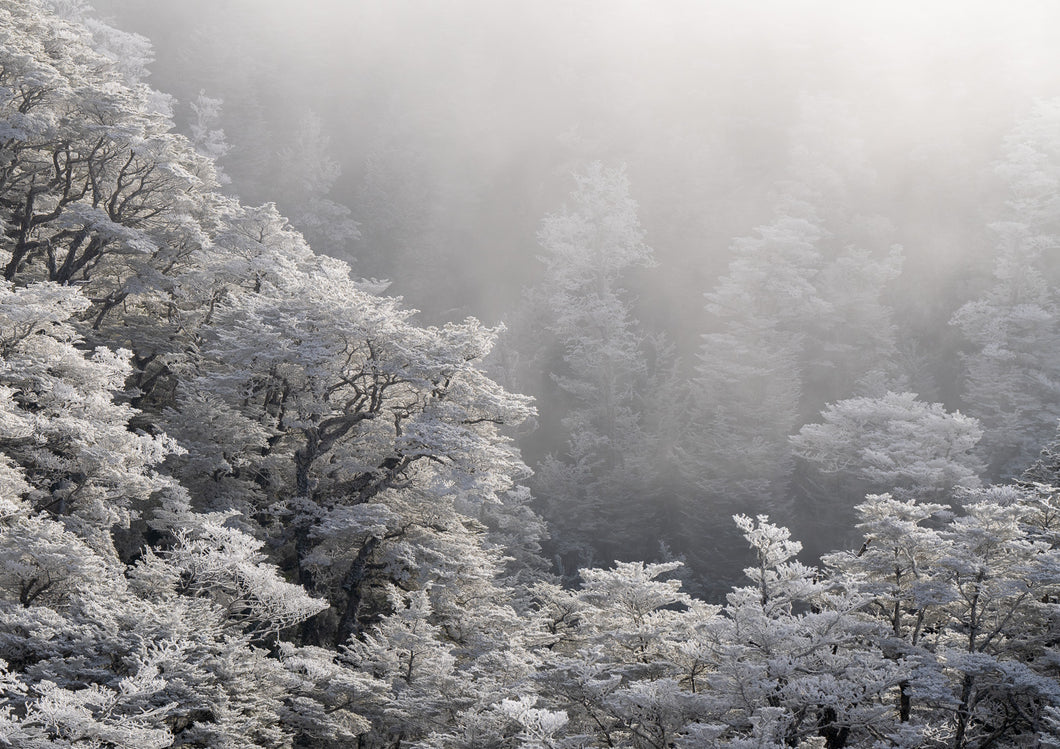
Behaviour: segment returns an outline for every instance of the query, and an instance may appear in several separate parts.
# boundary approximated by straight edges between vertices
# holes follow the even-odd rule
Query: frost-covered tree
[[[251,217],[232,241],[241,242],[258,277],[251,288],[229,287],[203,332],[202,358],[187,395],[171,417],[194,429],[195,414],[212,405],[193,393],[206,391],[227,405],[225,415],[188,436],[193,455],[217,455],[239,448],[227,467],[221,464],[201,490],[213,493],[237,480],[242,486],[246,512],[268,523],[279,544],[292,544],[300,581],[311,589],[326,585],[335,598],[334,620],[326,625],[327,637],[341,644],[370,612],[368,589],[380,570],[413,577],[421,587],[443,575],[458,579],[454,568],[477,560],[496,570],[490,551],[474,552],[508,493],[525,470],[498,429],[500,424],[516,423],[529,414],[528,400],[507,394],[474,366],[488,351],[495,333],[475,322],[422,329],[408,322],[412,313],[358,288],[344,264],[312,256],[297,235],[268,211]],[[232,430],[259,438],[229,445]]]
[[[753,549],[753,565],[746,570],[752,584],[733,590],[724,606],[708,606],[681,591],[679,581],[658,579],[676,570],[677,564],[618,563],[613,570],[582,570],[583,585],[578,591],[543,585],[537,589],[539,610],[530,636],[537,642],[541,664],[538,676],[542,707],[566,718],[555,746],[722,747],[820,745],[830,747],[861,746],[889,732],[894,722],[884,707],[900,678],[900,670],[876,649],[877,625],[859,613],[868,601],[862,593],[819,576],[819,571],[792,560],[800,547],[784,529],[739,515],[738,525]]]
[[[330,140],[323,130],[323,124],[319,116],[310,111],[302,115],[287,145],[280,150],[276,163],[279,192],[277,199],[290,217],[292,222],[318,251],[351,260],[353,243],[359,238],[359,231],[348,207],[337,203],[329,197],[333,186],[341,173],[340,166],[330,154]]]
[[[179,486],[155,470],[166,454],[179,449],[170,438],[129,429],[135,410],[114,400],[124,394],[128,352],[99,349],[87,356],[69,319],[91,303],[72,287],[43,282],[19,288],[6,283],[0,294],[0,459],[3,470],[0,506],[0,659],[6,662],[0,683],[6,705],[0,736],[17,746],[169,746],[173,742],[272,747],[286,745],[294,732],[282,726],[286,675],[279,663],[266,657],[261,638],[293,626],[323,607],[287,581],[258,552],[259,542],[190,509]],[[170,539],[153,548],[128,549],[124,543],[134,528],[149,524]]]
[[[980,745],[994,733],[1032,733],[1039,729],[1042,707],[1060,705],[1060,692],[1052,669],[1038,667],[1041,658],[1052,651],[1055,635],[1057,581],[1060,577],[1060,562],[1055,545],[1055,520],[1034,528],[1028,521],[1041,519],[1040,510],[1049,508],[1048,517],[1055,513],[1055,495],[1045,503],[1031,502],[1009,488],[994,488],[971,493],[963,501],[963,514],[954,519],[945,534],[953,549],[938,565],[938,575],[947,583],[951,598],[946,609],[950,619],[936,650],[950,677],[955,700],[953,746],[957,749]]]
[[[979,465],[973,451],[982,433],[976,420],[958,413],[947,413],[941,404],[923,403],[914,394],[889,392],[880,398],[851,398],[829,405],[821,414],[824,423],[805,425],[791,441],[796,454],[830,473],[848,473],[876,488],[890,487],[897,493],[939,498],[958,486],[973,488],[979,485],[978,473]]]
[[[1060,382],[1056,376],[1059,364],[1055,354],[1060,341],[1055,285],[1060,275],[1053,259],[1060,236],[1060,210],[1056,196],[1060,175],[1060,144],[1054,131],[1060,119],[1060,101],[1041,101],[1005,140],[1003,157],[995,169],[1008,191],[1003,219],[990,225],[998,240],[993,284],[981,297],[962,306],[950,320],[973,347],[964,357],[965,368],[964,401],[966,410],[980,420],[985,432],[979,450],[992,478],[1011,478],[1031,464],[1041,446],[1053,435],[1060,412]]]
[[[540,386],[541,419],[545,435],[566,441],[563,448],[543,460],[536,468],[534,491],[552,528],[556,552],[566,566],[633,552],[632,544],[641,545],[645,532],[657,536],[666,532],[669,519],[661,516],[663,509],[655,503],[650,478],[660,467],[652,465],[653,437],[647,432],[639,390],[655,386],[647,367],[647,339],[632,316],[630,300],[623,286],[632,270],[653,265],[652,249],[646,245],[624,169],[609,169],[596,162],[576,177],[577,185],[565,210],[547,216],[538,235],[546,276],[530,293],[543,333],[539,361],[552,380]]]
[[[803,506],[810,521],[805,532],[820,534],[831,546],[851,528],[852,508],[867,492],[889,491],[898,498],[916,497],[928,501],[945,498],[957,487],[979,487],[982,468],[974,449],[983,433],[975,419],[959,413],[947,413],[941,404],[921,402],[914,394],[888,392],[882,396],[851,398],[831,404],[821,413],[822,423],[806,424],[790,441],[793,453],[812,467],[820,479],[812,483],[809,474],[804,475],[808,490]]]
[[[895,707],[903,738],[897,745],[966,747],[992,744],[1017,745],[1023,736],[1036,736],[1046,724],[1048,711],[1060,698],[1049,653],[1055,640],[1056,611],[1055,489],[1031,491],[1010,486],[970,490],[955,514],[945,512],[945,506],[873,495],[859,509],[865,541],[860,551],[829,554],[825,563],[837,572],[837,579],[873,599],[867,613],[886,623],[889,634],[879,641],[884,654],[898,665],[902,678]]]
[[[824,264],[817,246],[822,234],[815,220],[794,216],[780,216],[773,222],[758,229],[757,236],[744,238],[734,244],[735,255],[728,273],[708,296],[708,310],[721,322],[721,331],[705,334],[696,377],[696,417],[688,449],[694,457],[688,466],[705,492],[714,497],[729,497],[731,502],[779,502],[786,496],[792,461],[784,441],[798,423],[801,392],[800,365],[807,321],[822,318],[831,313],[831,305],[821,297],[813,282]]]
[[[901,665],[902,677],[897,683],[898,693],[895,705],[898,722],[911,725],[905,736],[927,737],[931,731],[922,711],[913,717],[914,696],[927,707],[935,706],[941,679],[938,662],[925,643],[946,618],[943,607],[950,597],[942,583],[930,573],[950,551],[950,543],[932,524],[949,509],[944,505],[920,501],[914,497],[900,499],[884,494],[868,496],[857,508],[864,542],[858,552],[836,552],[823,557],[824,563],[834,572],[833,579],[857,590],[871,601],[866,612],[887,627],[880,634],[879,644],[885,656]]]
[[[219,162],[231,149],[225,138],[224,130],[218,126],[223,100],[219,98],[209,97],[203,88],[195,99],[189,104],[193,117],[189,127],[190,139],[198,152],[213,161],[217,169],[219,182],[226,183],[230,181],[221,171]]]
[[[369,731],[365,672],[335,657],[336,648],[371,637],[371,627],[401,611],[391,585],[426,603],[438,648],[452,653],[460,682],[495,685],[464,706],[483,715],[510,693],[495,686],[525,674],[524,656],[511,645],[522,603],[507,582],[514,575],[534,576],[540,522],[515,484],[527,471],[500,429],[530,415],[529,400],[503,391],[478,368],[497,334],[473,320],[431,329],[414,324],[411,311],[351,278],[345,264],[315,256],[271,204],[251,209],[217,193],[214,167],[152,104],[153,92],[129,80],[93,48],[80,27],[57,19],[35,1],[0,2],[2,95],[0,199],[11,300],[15,334],[5,394],[13,410],[4,481],[33,518],[6,517],[5,543],[5,658],[13,691],[36,687],[50,673],[92,672],[59,686],[71,692],[97,682],[103,691],[91,703],[119,718],[118,681],[158,647],[164,686],[129,707],[130,715],[169,705],[152,724],[188,746],[348,745]],[[30,716],[40,692],[28,692],[8,718]],[[59,635],[44,639],[37,618]],[[324,674],[342,675],[326,687]]]
[[[45,281],[17,289],[7,282],[0,289],[0,366],[5,402],[4,455],[23,472],[31,488],[28,500],[35,511],[60,516],[65,527],[105,554],[111,547],[109,532],[112,526],[127,526],[137,513],[134,507],[168,484],[149,468],[178,448],[168,437],[132,432],[126,428],[133,409],[112,402],[113,393],[124,391],[124,379],[129,374],[128,352],[97,348],[89,358],[74,346],[81,341],[68,319],[90,305],[78,290]]]
[[[363,639],[353,642],[347,658],[354,666],[377,679],[390,697],[378,706],[380,712],[373,720],[380,734],[377,745],[386,746],[423,737],[434,727],[449,723],[456,711],[465,706],[468,696],[465,685],[456,671],[456,657],[440,635],[439,627],[430,621],[430,602],[425,590],[406,598],[395,589],[390,592],[396,596],[393,613],[387,616]]]
[[[94,52],[86,29],[58,19],[35,3],[6,3],[0,10],[0,24],[3,28],[0,112],[4,132],[0,144],[5,166],[0,177],[0,214],[3,220],[3,277],[24,284],[37,279],[80,284],[93,304],[96,325],[134,293],[164,284],[163,272],[186,251],[183,241],[173,241],[187,215],[195,209],[199,192],[215,184],[212,163],[196,155],[188,142],[169,133],[171,122],[157,104],[155,93],[142,83],[130,83],[114,61]]]
[[[116,28],[94,16],[92,5],[86,0],[44,0],[42,5],[59,17],[83,27],[88,33],[88,40],[92,48],[113,64],[130,84],[141,84],[150,74],[149,67],[154,58],[154,52],[150,40],[143,36]],[[163,107],[168,107],[168,97],[158,93],[155,100]]]
[[[582,569],[583,583],[579,591],[567,591],[549,584],[538,587],[539,612],[531,636],[544,649],[542,668],[538,676],[546,705],[567,715],[573,732],[589,731],[599,743],[638,747],[667,747],[703,710],[706,698],[702,695],[704,674],[708,667],[703,634],[718,609],[693,600],[676,580],[659,580],[661,576],[674,572],[680,563],[651,564],[618,562],[613,569]]]
[[[701,564],[718,570],[743,542],[709,518],[736,512],[766,512],[787,522],[794,521],[793,501],[800,487],[791,485],[795,464],[788,438],[819,407],[825,394],[880,395],[901,379],[894,365],[895,329],[882,292],[901,270],[901,250],[885,246],[872,221],[843,209],[849,195],[873,179],[858,141],[847,134],[836,148],[834,132],[849,133],[851,125],[838,102],[806,98],[792,137],[787,176],[776,183],[773,215],[750,234],[733,241],[728,269],[706,296],[709,321],[693,379],[689,426],[684,438],[682,471],[693,490],[684,513],[698,537],[711,539],[700,547]]]
[[[837,747],[860,742],[887,727],[878,708],[895,681],[895,670],[874,649],[876,630],[856,615],[866,601],[859,592],[839,586],[794,559],[801,547],[786,530],[770,523],[766,517],[736,516],[735,521],[754,552],[754,565],[744,569],[752,584],[735,588],[728,599],[720,625],[712,637],[716,665],[706,681],[719,722],[727,726],[733,741],[722,746],[745,746],[740,741],[757,736],[765,746],[797,745],[817,735],[825,738],[824,746]]]

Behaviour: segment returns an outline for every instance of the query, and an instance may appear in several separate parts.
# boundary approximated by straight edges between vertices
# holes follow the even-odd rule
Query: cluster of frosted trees
[[[339,262],[316,256],[273,206],[249,207],[218,192],[217,133],[191,139],[173,133],[170,101],[144,83],[145,42],[100,24],[80,24],[81,3],[0,0],[0,214],[4,278],[0,287],[0,747],[572,747],[999,746],[1060,740],[1056,662],[1060,493],[1053,490],[1055,450],[1021,484],[975,489],[959,456],[975,446],[979,427],[900,393],[838,403],[790,448],[827,465],[855,466],[865,482],[894,485],[858,506],[860,549],[827,555],[816,568],[795,561],[800,545],[765,517],[736,516],[747,578],[715,606],[681,592],[678,562],[582,568],[577,588],[558,585],[540,556],[545,524],[529,507],[528,472],[506,433],[534,413],[528,398],[505,391],[482,368],[497,334],[475,320],[429,328]],[[643,339],[622,312],[621,272],[652,257],[632,216],[621,172],[587,171],[576,196],[578,209],[549,220],[542,232],[556,279],[545,308],[565,310],[544,328],[557,340],[571,449],[541,470],[541,485],[580,493],[579,505],[549,507],[573,515],[586,533],[621,488],[629,528],[601,530],[616,547],[662,496],[657,465],[688,465],[687,447],[665,439],[632,395],[650,378],[660,410],[683,390],[667,373],[666,345]],[[878,433],[914,431],[949,460],[922,466]],[[748,258],[771,237],[813,234],[810,212],[747,241]],[[569,561],[585,553],[584,535],[559,536]],[[856,251],[829,271],[861,272]],[[748,337],[748,362],[768,352]],[[730,292],[722,284],[711,302],[723,308]],[[652,366],[630,363],[651,348]],[[886,275],[891,259],[869,266]]]
[[[551,434],[552,453],[540,458],[528,440],[535,494],[555,536],[548,548],[570,569],[585,563],[677,555],[702,574],[722,577],[739,569],[729,563],[743,541],[720,520],[736,512],[766,512],[808,535],[816,555],[843,541],[853,542],[854,506],[867,492],[887,492],[938,500],[956,488],[1018,477],[1053,436],[1060,413],[1057,298],[1057,186],[1060,182],[1060,104],[1041,101],[1004,142],[995,175],[1006,196],[990,229],[998,241],[992,275],[977,280],[978,294],[951,302],[948,331],[928,338],[897,325],[892,284],[902,273],[903,249],[887,243],[886,221],[846,211],[848,194],[868,170],[853,147],[835,157],[835,143],[815,143],[812,132],[842,132],[832,101],[805,100],[801,117],[818,127],[794,133],[789,178],[776,183],[773,219],[733,242],[728,270],[705,296],[709,322],[691,366],[636,320],[636,298],[623,289],[653,263],[624,172],[593,165],[582,174],[566,208],[547,217],[539,236],[546,272],[522,313],[539,336],[517,335],[512,346],[538,352],[528,371],[545,370],[547,377],[514,378],[518,388],[538,395],[542,431]],[[940,390],[962,411],[950,411],[918,393],[937,396]]]

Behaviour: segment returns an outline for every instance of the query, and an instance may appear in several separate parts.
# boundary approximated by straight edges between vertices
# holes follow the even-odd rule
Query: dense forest
[[[350,4],[324,0],[278,22],[283,3],[0,0],[0,747],[211,747],[413,749],[1060,747],[1060,83],[1047,75],[1056,10],[1032,3],[1038,25],[994,23],[996,39],[1019,39],[1017,56],[962,47],[959,34],[886,63],[893,17],[870,19],[887,44],[856,36],[858,19],[838,12],[835,36],[766,2],[773,18],[687,1],[641,16],[642,2]],[[931,59],[940,83],[916,90],[910,73]],[[922,114],[913,137],[895,124],[911,111]],[[873,63],[829,78],[857,56]],[[920,104],[881,115],[904,97]]]

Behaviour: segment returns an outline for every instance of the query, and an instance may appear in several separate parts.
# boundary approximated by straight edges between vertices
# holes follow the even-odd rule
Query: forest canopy
[[[980,161],[999,194],[970,219],[989,241],[969,254],[963,280],[929,301],[913,294],[925,257],[895,241],[905,231],[871,206],[874,164],[838,98],[802,91],[775,163],[711,270],[668,288],[669,264],[696,227],[656,231],[669,198],[639,186],[647,155],[625,149],[624,131],[552,134],[563,146],[562,195],[529,222],[535,269],[496,324],[417,313],[387,285],[414,291],[463,273],[467,259],[442,272],[459,232],[434,237],[439,207],[474,198],[452,194],[438,205],[415,177],[439,169],[439,152],[418,162],[398,138],[364,158],[359,188],[345,193],[326,118],[306,107],[284,132],[261,130],[260,70],[234,65],[231,82],[248,96],[232,106],[211,91],[164,93],[153,85],[174,75],[146,36],[122,30],[79,0],[0,0],[0,660],[0,747],[357,747],[361,749],[923,747],[1060,746],[1060,507],[1057,223],[1060,219],[1060,98],[1030,100]],[[664,301],[643,293],[697,283],[698,333],[667,331]],[[373,254],[393,251],[391,282],[359,277]],[[234,12],[191,2],[184,24]],[[668,206],[671,218],[692,213],[692,200]],[[248,21],[244,43],[267,28]]]

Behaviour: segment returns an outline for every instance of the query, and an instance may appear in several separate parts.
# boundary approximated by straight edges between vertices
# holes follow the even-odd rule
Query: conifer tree
[[[964,358],[965,368],[964,399],[966,411],[980,420],[985,432],[979,450],[992,478],[1011,478],[1026,469],[1055,430],[1060,413],[1060,382],[1055,375],[1058,365],[1055,355],[1060,340],[1056,287],[1060,272],[1053,260],[1060,235],[1056,189],[1060,181],[1060,149],[1054,130],[1060,119],[1060,102],[1042,100],[1005,140],[1003,157],[995,169],[1009,193],[1003,217],[990,227],[998,238],[993,283],[983,296],[960,307],[951,320],[973,347]]]
[[[542,424],[546,433],[565,440],[564,449],[543,459],[537,468],[533,487],[554,536],[555,550],[567,570],[597,558],[606,559],[644,548],[638,537],[666,534],[668,524],[653,501],[650,476],[657,470],[650,458],[653,443],[637,391],[655,386],[646,364],[646,339],[632,315],[630,302],[623,286],[632,270],[653,265],[652,250],[646,245],[625,171],[594,164],[576,178],[578,185],[567,208],[545,218],[537,239],[544,250],[545,278],[531,294],[547,336],[539,360],[552,379],[541,391]]]

